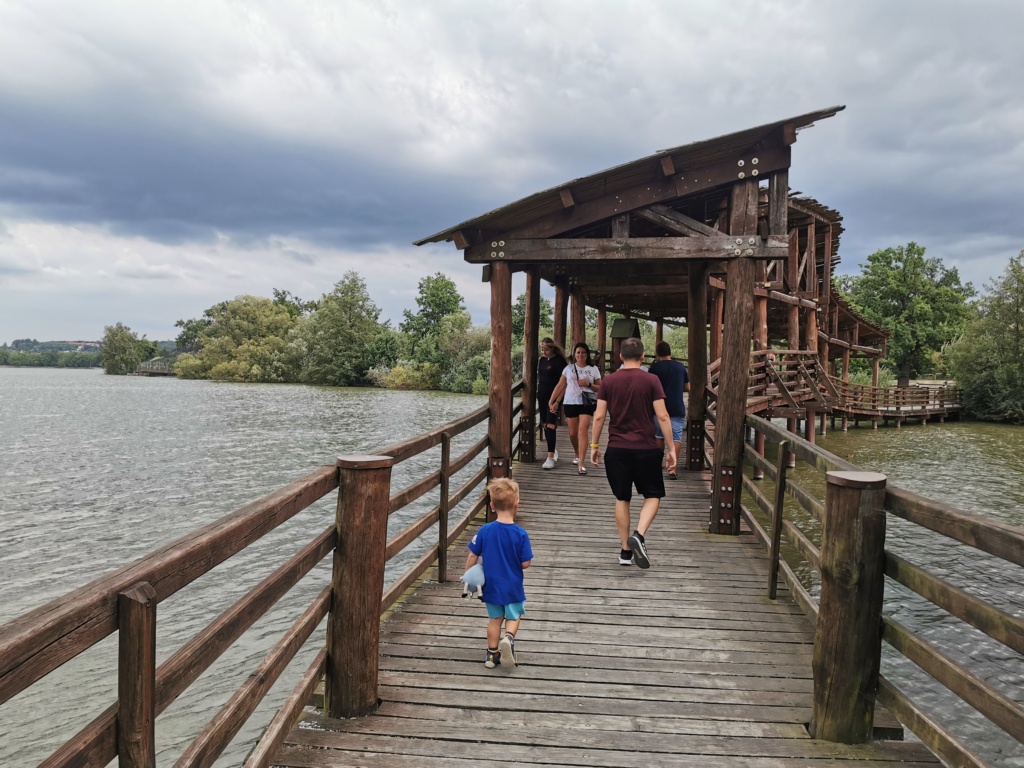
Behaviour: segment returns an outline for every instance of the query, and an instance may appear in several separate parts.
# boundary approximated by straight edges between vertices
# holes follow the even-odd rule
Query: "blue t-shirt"
[[[534,559],[528,533],[519,525],[493,521],[481,527],[468,545],[469,550],[482,558],[485,578],[482,594],[484,602],[496,605],[505,605],[525,601],[522,563]]]
[[[665,395],[666,409],[670,417],[685,417],[685,386],[689,379],[688,372],[684,364],[675,360],[658,360],[648,368],[650,373],[656,375],[661,382]]]

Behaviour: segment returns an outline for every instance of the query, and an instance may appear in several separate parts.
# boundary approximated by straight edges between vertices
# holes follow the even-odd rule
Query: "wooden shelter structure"
[[[490,396],[495,413],[511,414],[511,274],[526,273],[526,306],[520,460],[533,462],[540,283],[544,279],[555,287],[555,341],[564,347],[585,339],[585,309],[598,309],[598,348],[606,350],[608,312],[656,322],[659,334],[665,323],[684,324],[688,330],[687,360],[693,382],[707,382],[711,365],[722,385],[714,392],[716,435],[709,530],[720,533],[738,533],[739,517],[735,502],[743,453],[743,421],[747,412],[747,386],[752,350],[803,350],[814,353],[826,369],[841,359],[846,377],[853,354],[879,359],[884,353],[885,332],[865,321],[833,291],[831,277],[837,261],[842,216],[813,199],[791,195],[788,181],[793,147],[799,131],[844,109],[836,106],[671,149],[542,191],[422,239],[415,244],[453,241],[468,263],[483,264],[483,279],[491,285],[492,358]],[[692,471],[704,470],[705,387],[694,386],[688,404],[686,467]],[[507,473],[511,457],[510,419],[491,419],[490,468],[495,477]],[[823,421],[828,405],[821,395],[798,408],[806,423],[812,426],[819,408]]]

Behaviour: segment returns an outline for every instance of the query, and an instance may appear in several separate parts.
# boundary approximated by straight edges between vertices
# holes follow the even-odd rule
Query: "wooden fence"
[[[446,549],[487,505],[484,495],[450,528],[449,514],[488,478],[487,461],[453,493],[450,480],[488,450],[486,435],[458,457],[451,457],[451,438],[489,420],[491,407],[485,406],[459,420],[370,456],[344,457],[116,571],[102,577],[0,627],[0,705],[110,635],[118,633],[118,699],[45,761],[46,766],[104,767],[116,758],[120,767],[155,765],[155,719],[249,628],[321,561],[333,553],[333,577],[179,758],[178,766],[210,766],[230,743],[290,661],[327,616],[327,641],[244,763],[248,767],[265,766],[294,723],[321,677],[325,677],[325,696],[328,713],[338,716],[361,714],[376,706],[377,650],[379,617],[435,562],[440,580],[446,580]],[[339,492],[335,521],[162,663],[156,667],[157,605],[337,488]],[[442,449],[439,469],[390,496],[391,467],[439,445]],[[384,564],[436,525],[437,541],[383,593]],[[439,487],[439,504],[386,542],[387,517]]]
[[[767,591],[774,598],[779,570],[805,612],[816,620],[812,735],[842,741],[863,741],[870,737],[870,717],[875,698],[951,766],[983,766],[987,764],[908,693],[878,672],[883,640],[998,727],[1024,742],[1024,707],[968,670],[965,666],[892,617],[881,614],[885,575],[1018,654],[1024,653],[1024,620],[950,583],[884,548],[886,515],[892,515],[1018,566],[1024,566],[1024,530],[964,512],[947,504],[928,500],[887,483],[883,475],[865,472],[762,418],[748,415],[746,425],[778,447],[774,465],[748,445],[744,456],[775,484],[774,493],[766,493],[750,477],[743,477],[745,496],[767,517],[766,525],[741,503],[743,518],[769,549],[772,563]],[[821,575],[820,601],[815,601],[779,550],[783,536],[802,560]],[[788,477],[788,453],[825,475],[825,499]],[[786,497],[793,500],[820,524],[820,541],[783,512]],[[989,584],[1010,594],[1011,584]]]

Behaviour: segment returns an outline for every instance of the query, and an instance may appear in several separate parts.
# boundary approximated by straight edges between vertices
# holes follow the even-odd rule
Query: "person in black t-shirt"
[[[545,469],[553,469],[557,459],[556,442],[557,413],[552,413],[548,403],[561,378],[562,371],[568,365],[563,352],[549,336],[540,341],[541,357],[538,362],[537,385],[538,411],[543,427],[547,448],[547,457],[542,466]]]

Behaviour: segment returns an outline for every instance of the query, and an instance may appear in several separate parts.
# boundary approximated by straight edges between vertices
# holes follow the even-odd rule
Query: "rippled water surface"
[[[243,385],[159,378],[105,376],[97,370],[0,368],[0,622],[4,622],[217,519],[347,453],[367,453],[443,425],[485,404],[484,398],[449,394],[281,385]],[[0,708],[0,766],[35,765],[116,699],[116,638],[110,637]],[[158,611],[158,664],[334,520],[334,492],[205,577],[160,604]],[[329,580],[329,562],[318,567],[250,631],[156,722],[160,765],[170,763],[256,666],[266,651]],[[322,625],[218,764],[237,766],[323,642]],[[400,489],[438,467],[437,449],[395,467],[392,489]],[[392,534],[437,503],[435,493],[391,521]],[[395,563],[400,571],[429,545],[430,532]],[[481,426],[453,441],[455,457],[483,434]]]

